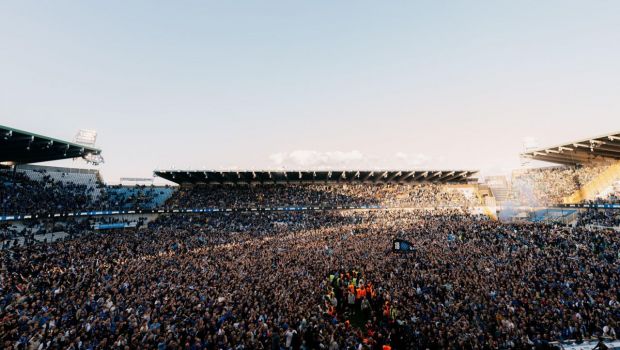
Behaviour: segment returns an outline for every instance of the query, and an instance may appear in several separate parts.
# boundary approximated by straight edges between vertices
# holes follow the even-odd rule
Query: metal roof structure
[[[101,150],[99,149],[57,139],[0,125],[0,162],[6,162],[14,164],[24,164],[72,158],[85,158],[91,156],[101,156]]]
[[[572,142],[556,146],[531,150],[521,154],[521,157],[565,165],[583,165],[601,163],[620,160],[620,132],[614,133]]]
[[[157,170],[153,173],[157,176],[181,185],[214,185],[229,184],[233,185],[252,184],[300,184],[323,183],[400,183],[404,184],[419,183],[445,183],[456,184],[468,183],[478,180],[474,177],[479,171],[467,170],[393,170],[389,171],[333,170],[314,171],[310,170],[299,170],[295,171],[287,170],[265,170],[225,171],[207,170],[203,171],[191,170]]]

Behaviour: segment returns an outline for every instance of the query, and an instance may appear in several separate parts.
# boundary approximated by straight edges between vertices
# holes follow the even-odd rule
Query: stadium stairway
[[[493,196],[498,203],[503,203],[508,201],[510,197],[510,191],[511,193],[510,187],[507,181],[505,176],[491,176],[486,178],[486,184],[492,193]]]
[[[600,192],[613,185],[616,181],[620,180],[620,161],[617,161],[592,180],[584,185],[579,189],[569,196],[565,197],[563,200],[564,204],[576,204],[588,200],[594,199]]]

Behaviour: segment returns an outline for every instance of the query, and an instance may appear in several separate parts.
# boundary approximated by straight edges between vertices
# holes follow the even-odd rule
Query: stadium
[[[0,5],[0,350],[620,350],[620,44],[620,1],[359,0],[127,1],[71,1],[1,0]]]
[[[40,162],[81,157],[91,163],[102,163],[105,152],[90,145],[64,141],[2,125],[0,143],[2,282],[0,338],[4,348],[92,349],[97,348],[283,349],[410,349],[461,348],[465,349],[556,348],[620,348],[616,331],[619,318],[620,134],[615,133],[524,152],[520,157],[548,162],[548,167],[515,170],[511,176],[480,177],[476,169],[357,170],[154,170],[154,176],[170,181],[174,185],[106,185],[97,170],[36,165]]]

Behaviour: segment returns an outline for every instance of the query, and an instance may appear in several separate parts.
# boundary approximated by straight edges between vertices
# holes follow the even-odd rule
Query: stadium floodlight
[[[105,162],[104,161],[103,157],[99,154],[93,153],[88,153],[84,155],[83,158],[86,162],[95,165],[99,165]]]
[[[97,136],[97,131],[93,130],[79,129],[74,139],[74,142],[82,145],[94,147],[96,142]]]
[[[89,147],[95,147],[97,136],[97,131],[84,129],[79,129],[74,139],[74,143]],[[86,162],[94,165],[98,165],[104,163],[104,160],[101,154],[95,153],[85,153],[82,157]],[[68,144],[66,147],[68,151],[70,146]],[[82,154],[84,151],[84,147],[81,150]]]

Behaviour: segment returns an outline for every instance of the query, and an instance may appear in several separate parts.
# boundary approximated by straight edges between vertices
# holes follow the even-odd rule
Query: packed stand
[[[607,336],[616,339],[620,312],[620,266],[619,261],[620,237],[607,231],[592,231],[535,224],[503,224],[454,210],[435,211],[389,210],[328,212],[232,213],[164,216],[141,231],[108,232],[70,241],[24,247],[1,252],[0,344],[5,349],[357,349],[500,349],[549,347],[549,341]],[[391,252],[392,240],[397,238],[411,241],[416,249],[408,254]]]
[[[0,249],[6,249],[15,246],[21,246],[45,243],[62,238],[69,238],[79,236],[95,230],[108,230],[117,228],[140,229],[150,220],[146,217],[134,215],[132,216],[98,216],[71,218],[64,218],[59,220],[46,218],[18,221],[10,221],[0,222]]]
[[[593,204],[620,204],[620,181],[616,181],[612,186],[605,191],[603,191],[599,197],[590,202]]]
[[[39,219],[16,222],[6,222],[0,223],[0,249],[5,249],[18,246],[23,246],[50,242],[55,240],[80,236],[89,231],[91,227],[90,219],[67,219],[60,221],[52,219]]]
[[[38,171],[31,170],[27,173],[25,172],[0,171],[0,198],[2,215],[63,213],[78,211],[137,209],[152,209],[160,206],[173,194],[173,188],[169,187],[143,186],[106,186],[99,182],[89,183],[71,181],[73,174],[68,174],[61,180],[44,170]],[[34,178],[32,174],[38,174]]]
[[[185,188],[179,189],[165,205],[170,208],[204,208],[209,207],[232,208],[267,207],[296,206],[364,206],[375,205],[389,207],[437,207],[441,206],[464,207],[474,206],[479,203],[474,196],[466,196],[462,191],[445,185],[435,184],[418,184],[414,185],[394,184],[340,184],[320,185],[313,184],[309,185],[242,185],[238,186],[228,185],[220,185]]]
[[[583,186],[591,181],[605,170],[607,166],[585,166],[581,167],[558,167],[531,169],[513,173],[512,182],[512,194],[515,201],[520,204],[534,206],[542,206],[555,205],[563,203],[564,198],[573,194]]]
[[[103,197],[101,201],[106,203],[107,208],[122,209],[153,209],[162,205],[173,194],[173,188],[169,187],[143,186],[127,186],[117,185],[115,186],[107,186],[102,194]]]
[[[579,213],[577,224],[580,226],[587,226],[591,225],[607,227],[616,227],[620,228],[620,210],[616,209],[589,208]]]
[[[27,214],[56,213],[77,210],[86,210],[99,206],[98,188],[84,183],[80,184],[67,181],[62,181],[53,178],[50,174],[42,173],[37,181],[32,179],[24,172],[0,171],[0,195],[2,211],[6,215]]]

